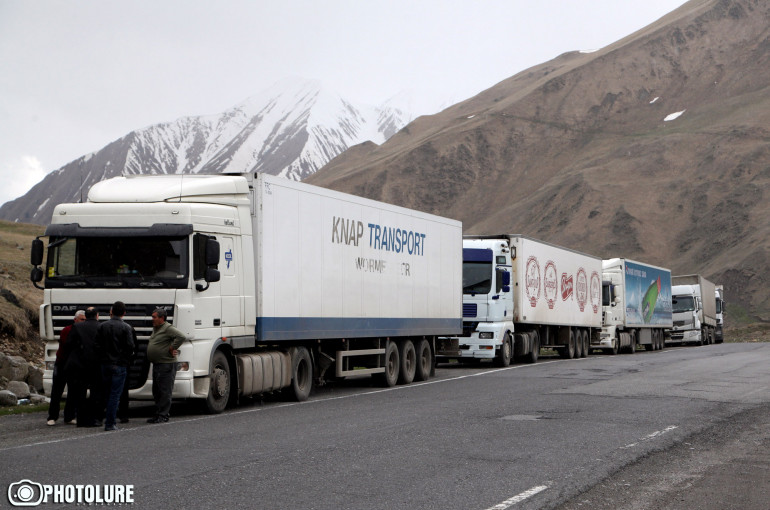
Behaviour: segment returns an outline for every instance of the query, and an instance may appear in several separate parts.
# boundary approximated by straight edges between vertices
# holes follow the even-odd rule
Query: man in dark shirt
[[[133,328],[122,320],[126,312],[126,305],[120,301],[116,301],[112,306],[110,313],[110,320],[100,324],[97,332],[98,342],[101,348],[100,355],[101,367],[106,396],[105,431],[119,430],[116,424],[116,416],[121,395],[126,379],[128,367],[134,355],[137,343],[136,333]]]
[[[85,310],[85,321],[73,325],[64,348],[66,363],[65,368],[67,376],[68,401],[74,403],[77,416],[77,427],[83,427],[97,426],[100,418],[100,406],[102,385],[101,381],[99,363],[99,346],[96,339],[98,325],[98,313],[95,308],[91,307]],[[90,398],[86,398],[90,389]]]
[[[84,310],[77,310],[73,318],[74,323],[64,327],[60,333],[59,346],[56,353],[56,359],[53,370],[53,376],[48,415],[47,425],[53,426],[58,419],[60,411],[60,404],[63,391],[67,381],[65,368],[67,360],[66,342],[73,325],[82,322],[86,320]],[[65,423],[73,423],[76,418],[76,405],[73,397],[69,404],[64,408],[64,419]]]

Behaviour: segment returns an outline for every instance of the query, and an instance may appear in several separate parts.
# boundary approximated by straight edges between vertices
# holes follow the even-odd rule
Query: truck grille
[[[147,359],[147,349],[149,337],[152,332],[152,323],[151,314],[156,307],[165,308],[169,314],[166,321],[173,324],[173,304],[161,305],[127,304],[126,305],[127,311],[123,319],[135,329],[137,336],[137,351],[130,367],[128,367],[127,381],[129,389],[140,388],[146,383],[149,371],[149,363]],[[53,323],[55,335],[57,340],[62,329],[72,323],[72,318],[76,310],[83,310],[94,305],[99,313],[100,322],[109,319],[110,304],[93,305],[89,304],[63,305],[52,305],[53,313]],[[58,310],[68,310],[63,312]]]
[[[475,303],[463,303],[463,317],[477,317],[477,304]]]
[[[478,326],[478,322],[463,322],[463,331],[461,335],[459,336],[464,337],[470,337],[472,333],[476,330]]]

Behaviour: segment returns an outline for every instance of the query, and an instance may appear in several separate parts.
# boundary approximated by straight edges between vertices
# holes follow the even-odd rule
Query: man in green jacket
[[[167,314],[165,308],[156,308],[152,313],[153,332],[149,339],[147,351],[147,358],[153,365],[153,382],[152,391],[156,406],[156,412],[154,417],[147,420],[148,423],[163,423],[168,421],[177,366],[176,358],[179,348],[185,339],[184,334],[166,322]]]

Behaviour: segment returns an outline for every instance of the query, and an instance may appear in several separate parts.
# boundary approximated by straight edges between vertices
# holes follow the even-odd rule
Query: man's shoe
[[[65,424],[72,425],[77,425],[77,419],[75,418],[71,419],[73,420],[65,421]]]
[[[55,420],[51,419],[47,420],[47,425],[50,426],[54,426],[55,424]]]
[[[154,417],[147,420],[147,423],[157,424],[158,423],[164,423],[169,421],[169,417],[157,416]]]
[[[110,426],[105,426],[104,430],[107,431],[116,431],[120,430],[116,425],[112,425]]]

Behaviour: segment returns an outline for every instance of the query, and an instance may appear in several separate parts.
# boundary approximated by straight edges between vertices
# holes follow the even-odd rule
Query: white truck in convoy
[[[715,343],[723,343],[724,339],[724,319],[725,311],[724,290],[723,285],[715,285],[716,303],[716,322],[717,322],[715,334]]]
[[[670,270],[622,258],[603,260],[602,287],[603,320],[601,335],[591,347],[601,349],[608,353],[616,354],[620,351],[634,353],[638,345],[644,345],[647,350],[658,350],[663,348],[668,334],[673,325],[672,308],[672,282]]]
[[[438,359],[455,359],[466,362],[491,359],[501,366],[507,366],[513,358],[529,362],[537,361],[541,348],[556,349],[564,358],[583,357],[589,353],[592,335],[597,335],[601,326],[601,259],[596,257],[520,235],[499,235],[495,236],[463,236],[463,332],[461,336],[438,338]]]
[[[672,307],[674,323],[670,338],[667,343],[677,344],[690,343],[701,345],[714,343],[716,336],[716,292],[715,285],[700,275],[672,276]]]
[[[95,306],[104,320],[113,301],[125,301],[128,310],[124,319],[136,329],[139,339],[138,353],[129,370],[129,396],[134,399],[152,399],[150,363],[146,359],[147,342],[152,330],[151,313],[157,307],[166,308],[169,320],[188,337],[180,348],[173,397],[201,399],[209,412],[219,412],[239,398],[286,388],[292,398],[306,400],[313,384],[327,377],[373,374],[388,385],[426,379],[434,372],[435,337],[462,333],[462,226],[456,221],[263,174],[193,176],[174,175],[119,177],[92,186],[87,202],[57,205],[45,234],[49,240],[44,268],[44,241],[33,240],[31,278],[37,287],[44,279],[44,302],[40,309],[40,335],[46,340],[44,386],[49,392],[59,331],[70,322],[75,310]]]

